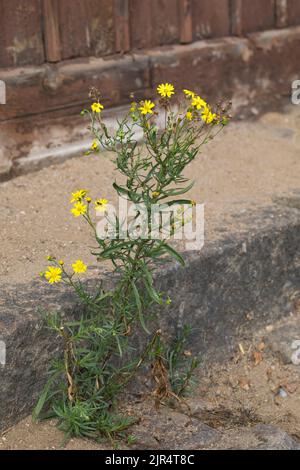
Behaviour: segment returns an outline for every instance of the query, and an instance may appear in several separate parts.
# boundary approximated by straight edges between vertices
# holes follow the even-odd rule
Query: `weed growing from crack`
[[[113,186],[119,196],[137,205],[133,221],[124,234],[124,221],[115,213],[109,212],[108,200],[102,197],[93,202],[87,189],[80,189],[71,194],[71,212],[74,217],[84,219],[89,226],[97,244],[93,253],[98,261],[109,260],[115,268],[116,282],[113,288],[105,289],[101,280],[97,292],[90,292],[80,279],[86,273],[87,267],[81,259],[75,260],[70,269],[53,255],[48,257],[49,265],[46,271],[40,274],[51,284],[64,283],[73,288],[84,307],[81,317],[66,320],[56,313],[47,316],[48,327],[60,337],[63,347],[63,357],[53,359],[49,372],[49,379],[33,413],[36,418],[55,417],[67,437],[76,436],[98,439],[104,437],[112,439],[120,435],[135,421],[134,417],[119,415],[118,410],[118,398],[143,364],[151,363],[152,376],[155,387],[154,393],[156,406],[168,399],[179,400],[192,382],[193,373],[199,362],[185,347],[189,330],[186,326],[172,345],[164,342],[162,332],[151,327],[151,320],[160,315],[172,303],[167,294],[156,289],[153,278],[154,266],[165,264],[171,257],[184,266],[184,259],[168,242],[164,235],[165,225],[160,221],[156,227],[161,237],[145,238],[141,235],[131,236],[140,228],[140,203],[146,208],[146,218],[143,225],[151,231],[151,209],[153,204],[165,204],[170,208],[176,204],[193,206],[195,202],[181,197],[191,189],[192,185],[183,175],[184,170],[197,156],[202,146],[209,142],[228,122],[227,109],[220,107],[213,111],[207,103],[194,92],[184,89],[185,99],[176,109],[171,107],[170,103],[175,91],[172,84],[162,84],[157,88],[160,96],[159,104],[164,117],[164,125],[160,129],[156,123],[157,112],[155,103],[149,100],[132,103],[129,111],[117,124],[116,132],[110,132],[101,117],[103,108],[98,91],[93,89],[90,94],[93,101],[90,110],[84,110],[82,114],[91,118],[90,129],[94,140],[87,154],[99,152],[103,149],[113,153],[116,170],[125,178],[124,184],[114,182]],[[141,326],[148,340],[141,354],[134,348],[132,339]],[[112,226],[114,237],[99,235],[94,215],[101,213],[110,227],[105,230],[107,235]],[[170,236],[185,224],[184,216],[177,219],[172,214]],[[138,145],[136,130],[143,133],[142,145]]]

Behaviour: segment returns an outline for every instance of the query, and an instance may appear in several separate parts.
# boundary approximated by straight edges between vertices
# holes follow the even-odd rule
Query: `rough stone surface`
[[[241,247],[246,238],[236,235],[214,244],[206,250],[205,255],[196,253],[186,256],[186,267],[179,270],[177,265],[172,265],[163,273],[159,275],[157,281],[163,291],[167,291],[172,299],[172,307],[159,326],[172,337],[186,322],[192,326],[193,332],[190,338],[191,349],[195,352],[205,354],[204,359],[221,360],[225,354],[232,352],[237,338],[241,338],[243,331],[248,331],[270,321],[270,311],[274,320],[284,314],[279,306],[287,302],[292,290],[299,284],[299,243],[300,229],[298,211],[290,208],[284,211],[274,208],[267,211],[270,217],[268,224],[265,214],[259,214],[252,220],[252,233],[247,238],[247,247],[246,254]],[[1,335],[7,346],[7,365],[0,372],[1,376],[0,399],[3,405],[0,410],[0,428],[4,428],[23,416],[30,410],[46,379],[46,371],[49,359],[59,346],[41,323],[38,301],[43,294],[43,305],[46,310],[60,309],[67,312],[79,312],[73,296],[59,287],[50,291],[45,288],[43,292],[39,284],[32,285],[18,285],[4,292],[0,313]],[[247,314],[254,309],[259,315],[255,323],[247,322]],[[144,335],[135,338],[135,346],[142,349],[144,342]],[[266,227],[262,231],[260,225]]]
[[[273,331],[269,333],[266,337],[267,342],[275,353],[279,354],[280,357],[284,364],[288,364],[293,363],[296,365],[300,364],[300,356],[299,352],[300,348],[300,324],[293,322],[292,323],[280,326]]]
[[[275,224],[259,233],[254,232],[246,238],[247,252],[243,253],[243,240],[235,237],[225,240],[223,245],[206,257],[191,257],[185,270],[177,271],[175,279],[171,276],[164,276],[161,287],[169,293],[179,307],[175,317],[168,324],[169,331],[175,333],[186,321],[191,324],[195,333],[191,338],[191,343],[198,352],[220,359],[224,353],[224,346],[228,354],[232,352],[233,338],[238,336],[242,339],[244,331],[255,330],[258,326],[270,321],[270,308],[272,304],[273,320],[278,316],[283,315],[294,287],[299,285],[299,228],[298,223],[291,225],[281,217],[279,222],[275,212],[273,213]],[[266,217],[264,215],[253,220],[252,227],[259,228],[262,221],[266,225]],[[256,311],[255,322],[247,321],[247,314]],[[297,216],[296,209],[292,217]]]
[[[256,425],[252,430],[254,435],[261,443],[254,450],[300,450],[300,444],[297,442],[285,432],[277,427],[269,425]]]
[[[277,426],[261,424],[250,427],[238,427],[233,430],[224,431],[217,442],[213,443],[209,448],[213,448],[217,450],[223,449],[224,450],[300,450],[300,443],[298,442]]]
[[[199,398],[211,398],[215,409],[203,419],[198,398],[192,407],[199,422],[220,432],[219,425],[214,426],[214,413],[220,422],[216,398],[230,411],[229,401],[243,405],[244,412],[225,413],[225,423],[240,427],[263,422],[281,427],[292,436],[299,436],[297,390],[299,378],[298,368],[292,365],[278,367],[277,356],[272,357],[267,364],[268,335],[297,317],[299,306],[299,215],[300,201],[298,188],[299,142],[296,137],[300,118],[295,106],[290,114],[269,113],[258,123],[234,123],[189,168],[188,178],[197,178],[189,197],[199,201],[207,201],[205,216],[205,246],[201,252],[185,254],[187,262],[185,270],[173,264],[158,277],[158,283],[173,297],[171,306],[160,326],[173,335],[183,323],[192,323],[196,330],[191,342],[195,351],[200,351],[211,372],[215,363],[216,382],[210,375],[206,382],[211,388],[199,390]],[[91,242],[88,231],[69,215],[68,193],[79,187],[89,187],[93,198],[99,196],[99,189],[115,204],[114,194],[110,187],[115,175],[108,159],[102,155],[78,159],[3,183],[0,187],[2,206],[0,225],[3,251],[0,268],[2,295],[0,302],[0,337],[7,342],[7,366],[0,371],[1,427],[5,428],[29,412],[46,378],[46,369],[49,359],[60,346],[41,325],[40,307],[46,310],[64,309],[67,315],[79,313],[74,297],[60,286],[50,287],[30,282],[44,266],[45,256],[51,252],[64,258],[67,265],[79,255],[89,264],[88,276],[91,287],[97,278],[108,275],[89,253]],[[256,367],[252,354],[263,340],[267,346],[262,354],[264,359]],[[265,420],[247,422],[249,409],[263,411]],[[234,362],[241,342],[244,349],[244,364]],[[261,442],[251,433],[246,448],[256,448]],[[236,367],[235,376],[225,364],[231,357]],[[283,421],[291,408],[296,423]],[[247,341],[253,332],[258,334],[257,341],[251,346]],[[176,429],[185,424],[185,418],[176,416]],[[199,425],[199,433],[209,434],[211,430]],[[279,387],[286,391],[286,398],[278,397]],[[207,439],[205,446],[218,446],[213,440]],[[144,338],[139,336],[135,345],[142,347]],[[281,420],[274,421],[274,406],[280,416]],[[8,446],[20,445],[17,437]],[[39,435],[40,427],[29,428]],[[229,448],[234,444],[232,439],[225,445]],[[196,438],[197,431],[186,440]],[[38,445],[48,446],[46,439]],[[224,398],[222,394],[221,376],[223,380]],[[26,445],[33,446],[28,437]],[[293,133],[281,129],[293,129]]]
[[[136,418],[137,423],[127,431],[132,439],[130,449],[177,450],[209,449],[220,450],[299,450],[299,401],[298,394],[300,382],[299,367],[283,365],[276,355],[268,346],[264,328],[243,341],[243,353],[238,347],[234,356],[221,363],[213,362],[199,369],[197,375],[197,384],[192,395],[179,403],[173,402],[157,408],[148,390],[142,392],[134,381],[134,393],[124,395],[120,402],[121,412]],[[32,423],[29,416],[0,436],[0,449],[55,449],[60,447],[63,437],[62,432],[55,428],[55,421],[40,423]],[[111,443],[107,441],[99,443],[89,442],[78,439],[73,439],[67,443],[66,449],[102,449],[111,447]],[[293,322],[295,327],[299,326],[300,316],[295,315],[291,318],[283,318],[272,324],[274,330],[286,323]],[[118,442],[119,449],[128,449],[129,442],[124,438]],[[253,351],[258,349],[262,351],[259,361],[255,363],[253,359]],[[287,390],[284,398],[278,396],[278,383]],[[242,383],[240,379],[242,373],[246,375]]]
[[[199,449],[211,445],[220,439],[221,433],[196,419],[187,416],[170,410],[169,411],[163,410],[162,412],[154,413],[150,416],[145,417],[140,425],[136,426],[131,429],[137,440],[137,444],[133,445],[135,449],[167,449],[174,450],[182,448],[189,449]]]

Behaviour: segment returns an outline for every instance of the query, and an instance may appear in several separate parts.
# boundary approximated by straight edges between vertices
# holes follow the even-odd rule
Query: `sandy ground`
[[[34,278],[45,266],[45,255],[53,254],[68,261],[80,257],[89,263],[96,263],[90,254],[90,249],[94,244],[88,229],[82,220],[74,219],[70,212],[70,193],[79,188],[86,188],[90,190],[92,197],[104,197],[113,202],[117,198],[111,184],[116,179],[116,173],[108,155],[102,154],[98,156],[83,156],[52,167],[0,184],[0,198],[1,202],[0,223],[1,251],[0,283],[26,282]],[[295,106],[283,115],[273,113],[267,114],[256,123],[232,123],[213,142],[206,146],[203,152],[190,166],[186,175],[195,180],[195,185],[188,196],[197,201],[205,204],[206,239],[210,239],[227,224],[230,214],[271,202],[274,195],[278,196],[286,194],[299,187],[300,161],[299,157],[300,145],[300,108]]]
[[[90,253],[93,242],[88,229],[82,221],[73,218],[70,213],[69,194],[79,188],[89,188],[92,197],[104,197],[111,201],[115,201],[115,194],[111,186],[116,174],[107,154],[96,156],[76,158],[59,165],[47,168],[35,173],[19,177],[0,185],[1,217],[0,227],[1,245],[0,284],[9,284],[30,281],[45,267],[45,255],[53,254],[68,261],[80,257],[88,263],[96,264]],[[299,190],[300,158],[300,108],[295,106],[288,109],[286,114],[268,113],[256,122],[232,123],[215,141],[209,144],[188,170],[187,175],[196,181],[194,188],[190,191],[189,197],[206,204],[206,239],[213,239],[216,233],[229,222],[230,215],[255,207],[271,203],[274,197],[285,196]],[[256,364],[253,360],[253,351],[261,341],[254,343],[245,344],[245,353],[227,361],[223,366],[216,366],[207,371],[201,371],[200,385],[195,392],[195,400],[203,400],[220,410],[226,405],[227,409],[236,410],[240,403],[265,422],[276,422],[293,435],[300,436],[300,417],[299,394],[294,394],[299,388],[299,375],[292,367],[286,368],[267,350],[263,352],[263,359]],[[56,428],[54,423],[33,424],[29,417],[0,437],[0,449],[59,449],[64,436]],[[67,444],[68,449],[81,449],[106,448],[109,444],[99,445],[74,439]],[[275,396],[280,383],[285,383],[289,389],[287,400],[276,404]],[[139,415],[145,416],[145,404],[152,403],[145,400],[130,405]],[[226,428],[226,418],[219,412],[219,427]],[[202,415],[202,420],[213,426],[211,415]],[[286,418],[289,414],[293,417],[287,422]],[[169,413],[164,409],[158,413]]]
[[[235,354],[222,364],[218,364],[200,369],[197,375],[197,384],[190,397],[176,407],[162,406],[157,410],[154,405],[154,401],[150,394],[131,397],[123,408],[125,413],[134,416],[140,421],[128,430],[128,434],[136,440],[129,446],[125,440],[113,443],[120,449],[208,449],[251,448],[259,444],[252,431],[254,426],[264,424],[275,426],[286,432],[296,441],[300,441],[300,366],[284,363],[281,356],[274,352],[268,341],[268,331],[276,329],[275,323],[256,333],[254,338],[245,339],[237,346]],[[58,430],[54,421],[35,424],[29,417],[0,436],[0,450],[38,449],[99,450],[115,448],[110,442],[97,443],[79,439],[72,439],[65,444],[63,433]],[[300,327],[300,311],[290,320]]]

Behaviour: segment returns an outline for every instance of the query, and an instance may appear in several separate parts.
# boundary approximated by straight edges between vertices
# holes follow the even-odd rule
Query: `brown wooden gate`
[[[300,23],[300,0],[0,0],[0,67],[14,67],[26,65],[40,65],[46,62],[57,62],[74,58],[92,56],[100,57],[137,49],[145,49],[170,44],[188,43],[206,38],[234,35],[242,35],[250,32]]]

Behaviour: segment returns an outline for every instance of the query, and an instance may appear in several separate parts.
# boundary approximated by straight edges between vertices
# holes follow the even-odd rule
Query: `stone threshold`
[[[157,276],[158,287],[172,297],[171,308],[163,315],[157,325],[172,336],[186,323],[192,325],[193,333],[190,339],[190,348],[201,355],[206,363],[222,361],[235,351],[238,343],[245,336],[269,323],[288,316],[293,306],[293,296],[300,286],[300,255],[299,248],[300,228],[298,198],[287,203],[283,200],[271,207],[265,207],[244,217],[247,223],[242,233],[238,228],[238,222],[229,233],[219,235],[219,239],[207,243],[201,252],[184,253],[186,264],[185,269],[173,263]],[[2,286],[2,298],[0,308],[0,339],[6,343],[6,366],[0,366],[0,397],[2,405],[0,411],[0,430],[5,429],[30,413],[45,382],[49,359],[59,351],[59,344],[50,332],[42,325],[41,310],[55,310],[64,311],[66,315],[80,313],[80,308],[71,292],[60,286],[52,288],[35,283],[27,284]],[[142,333],[135,341],[136,348],[141,348],[145,339]],[[91,279],[91,285],[96,281]]]

